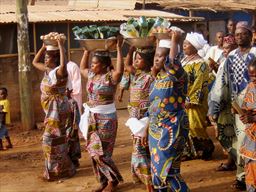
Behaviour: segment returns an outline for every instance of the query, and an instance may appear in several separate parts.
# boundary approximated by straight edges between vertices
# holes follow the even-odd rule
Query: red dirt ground
[[[74,177],[54,182],[45,182],[41,180],[44,164],[43,156],[41,148],[41,140],[42,130],[20,131],[18,124],[15,124],[10,130],[10,135],[15,148],[4,151],[0,151],[0,192],[83,192],[90,192],[97,184],[90,163],[90,159],[86,151],[83,150],[80,162],[81,165]],[[186,181],[192,192],[229,192],[233,191],[230,186],[235,178],[235,172],[216,172],[215,169],[221,162],[224,162],[226,157],[223,152],[218,142],[214,140],[216,148],[215,149],[213,160],[209,161],[197,160],[182,162],[181,172],[184,179]],[[133,184],[130,172],[130,163],[132,146],[132,142],[129,129],[123,125],[128,116],[127,110],[119,110],[118,115],[119,125],[117,138],[113,158],[117,165],[124,179],[124,183],[120,184],[117,189],[118,192],[140,192],[145,191],[145,186],[138,184]],[[208,130],[212,138],[214,138],[214,133],[213,128],[209,127]]]

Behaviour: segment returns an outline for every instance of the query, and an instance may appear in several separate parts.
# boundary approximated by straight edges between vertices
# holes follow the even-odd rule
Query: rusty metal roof
[[[42,22],[96,22],[119,21],[126,21],[130,16],[135,17],[143,16],[150,17],[155,17],[160,16],[170,20],[170,21],[183,22],[200,21],[205,18],[199,17],[187,17],[163,11],[151,10],[123,10],[117,9],[119,10],[101,9],[87,9],[82,7],[66,6],[37,6],[28,6],[28,10],[29,22],[33,23]],[[0,23],[16,23],[16,16],[15,12],[16,7],[12,5],[13,6],[7,5],[2,5],[0,8]]]
[[[166,9],[174,9],[195,10],[206,10],[215,12],[220,11],[256,11],[256,0],[187,0],[183,1],[179,0],[147,0],[146,3],[156,3],[160,5],[162,7]]]

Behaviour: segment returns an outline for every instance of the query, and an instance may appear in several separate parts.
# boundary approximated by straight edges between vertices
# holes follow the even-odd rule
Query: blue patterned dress
[[[187,90],[187,75],[178,60],[174,60],[174,64],[170,64],[168,57],[165,66],[168,69],[165,75],[158,74],[157,78],[151,85],[149,115],[150,120],[149,129],[149,146],[151,154],[151,171],[154,188],[160,191],[178,191],[185,192],[189,190],[186,184],[180,174],[180,168],[182,152],[188,137],[188,118],[184,109]]]

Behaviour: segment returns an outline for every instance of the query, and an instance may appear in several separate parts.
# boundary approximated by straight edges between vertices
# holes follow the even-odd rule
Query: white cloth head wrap
[[[192,33],[187,33],[185,40],[189,41],[197,50],[199,50],[203,48],[206,43],[207,45],[207,41],[204,38],[202,34],[191,32]]]
[[[171,40],[167,39],[163,39],[159,41],[159,47],[165,48],[169,48],[170,50],[171,46]]]
[[[167,39],[163,39],[159,41],[159,47],[162,48],[166,48],[170,49],[172,45],[172,44],[171,40]],[[180,52],[180,45],[178,45],[178,52]]]
[[[46,50],[49,51],[53,51],[58,50],[60,49],[56,46],[50,45],[46,45]]]

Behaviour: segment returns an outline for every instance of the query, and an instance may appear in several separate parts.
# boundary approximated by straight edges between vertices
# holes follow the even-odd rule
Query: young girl
[[[255,62],[250,63],[248,67],[248,72],[250,79],[251,82],[247,85],[247,90],[242,107],[244,110],[244,114],[240,116],[240,120],[245,124],[247,124],[247,126],[245,130],[245,134],[246,134],[244,139],[243,144],[240,149],[240,153],[245,159],[245,177],[246,187],[248,192],[255,192],[256,190],[256,152],[255,154],[256,148],[256,100],[255,102],[256,94],[256,60],[253,61]]]
[[[149,106],[149,89],[153,79],[151,74],[150,69],[153,64],[154,54],[154,49],[143,49],[136,51],[135,60],[133,66],[129,65],[129,61],[132,56],[133,52],[129,50],[128,60],[127,58],[128,68],[135,68],[130,70],[131,72],[126,84],[125,86],[123,82],[121,83],[122,87],[129,88],[130,85],[130,98],[128,106],[129,115],[130,119],[127,121],[127,125],[129,126],[133,133],[133,150],[131,164],[131,170],[133,178],[135,182],[143,182],[147,187],[147,191],[152,191],[151,179],[150,168],[150,155],[148,145],[143,141],[147,134],[143,135],[146,131],[141,130],[141,133],[135,133],[134,130],[139,127],[138,123],[140,124],[139,120],[144,117],[145,112],[146,113]],[[140,129],[146,129],[146,126],[144,126]],[[134,125],[132,122],[134,120]],[[133,127],[131,124],[133,124],[134,128]]]
[[[11,148],[13,147],[10,139],[6,125],[6,124],[10,124],[10,104],[8,99],[7,98],[8,93],[6,88],[2,87],[4,88],[0,88],[0,113],[1,111],[0,118],[0,150],[1,150],[5,149],[3,147],[2,138],[5,137],[8,144],[7,144],[6,148]]]
[[[68,153],[71,159],[71,160],[77,169],[79,166],[79,160],[81,157],[81,151],[78,133],[78,128],[80,120],[80,114],[78,104],[75,99],[74,99],[71,97],[72,93],[73,90],[69,90],[67,87],[66,92],[68,99],[68,101],[70,105],[71,110],[70,117],[68,123],[67,135],[68,139],[69,151]]]

